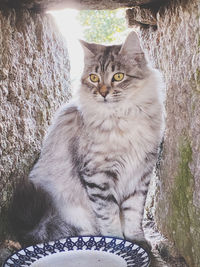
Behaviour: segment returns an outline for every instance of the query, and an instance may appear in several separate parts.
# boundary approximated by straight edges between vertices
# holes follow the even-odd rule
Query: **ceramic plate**
[[[150,260],[146,251],[138,245],[122,239],[110,237],[102,237],[87,236],[83,237],[70,237],[63,239],[46,243],[36,245],[28,247],[17,252],[9,257],[4,264],[3,267],[20,267],[24,266],[39,267],[110,267],[145,267],[149,266]]]

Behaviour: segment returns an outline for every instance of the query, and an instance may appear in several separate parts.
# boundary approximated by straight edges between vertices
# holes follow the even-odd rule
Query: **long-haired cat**
[[[14,230],[20,242],[25,245],[56,239],[67,236],[88,235],[102,235],[119,237],[140,242],[144,240],[142,225],[144,206],[151,175],[156,161],[163,130],[163,109],[161,95],[161,81],[159,72],[149,66],[136,33],[131,32],[128,36],[123,45],[106,46],[82,41],[85,58],[85,63],[80,86],[77,92],[77,97],[60,109],[44,141],[40,157],[30,173],[29,181],[25,181],[17,188],[13,198],[10,215]]]

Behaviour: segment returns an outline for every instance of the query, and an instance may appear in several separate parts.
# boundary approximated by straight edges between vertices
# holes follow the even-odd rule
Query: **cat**
[[[28,245],[61,238],[66,236],[89,235],[98,235],[113,236],[137,242],[145,242],[142,224],[145,201],[151,176],[156,162],[164,126],[162,92],[162,81],[160,73],[149,65],[136,32],[131,32],[122,45],[114,45],[108,46],[81,41],[84,52],[84,68],[81,78],[80,85],[73,100],[59,110],[45,138],[40,157],[30,173],[29,178],[16,187],[10,211],[10,220],[15,233],[21,244]]]

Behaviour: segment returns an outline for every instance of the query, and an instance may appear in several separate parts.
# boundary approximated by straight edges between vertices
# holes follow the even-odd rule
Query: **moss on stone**
[[[198,42],[198,46],[200,49],[200,38],[199,36]]]
[[[168,223],[168,230],[180,251],[189,265],[190,266],[195,267],[200,266],[200,256],[198,251],[199,245],[200,235],[200,231],[198,231],[200,223],[200,211],[193,204],[193,196],[194,180],[189,165],[192,160],[192,151],[190,141],[186,138],[181,138],[179,145],[179,163],[171,198],[171,216],[167,217]]]
[[[197,87],[197,91],[200,92],[200,70],[199,67],[196,71],[196,79]]]
[[[198,68],[197,67],[196,72],[194,72],[190,80],[189,80],[191,88],[192,88],[194,92],[199,94],[200,92],[200,69]]]

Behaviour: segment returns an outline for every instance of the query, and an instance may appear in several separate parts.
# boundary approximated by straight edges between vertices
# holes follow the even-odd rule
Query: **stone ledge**
[[[141,7],[137,6],[138,7],[133,7],[132,9],[128,9],[126,12],[126,16],[128,23],[129,26],[131,27],[135,25],[145,26],[146,25],[155,26],[157,25],[156,12],[156,11],[150,8],[145,7]]]
[[[124,8],[136,6],[147,5],[154,3],[159,3],[159,5],[163,2],[165,2],[165,0],[160,0],[162,1],[156,0],[0,0],[0,7],[8,6],[10,7],[19,8],[23,8],[32,9],[40,11],[41,10],[62,9],[66,8],[85,9],[111,9]]]

